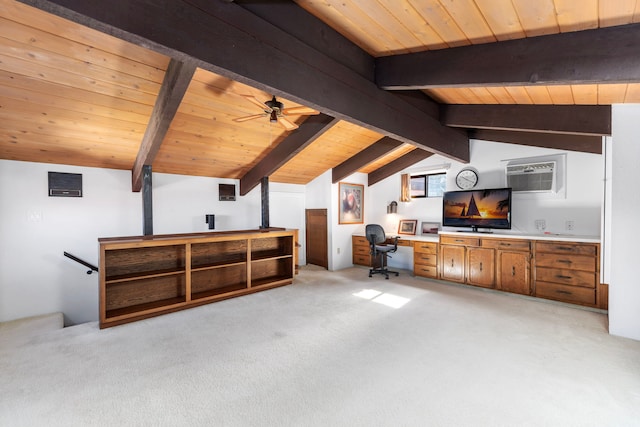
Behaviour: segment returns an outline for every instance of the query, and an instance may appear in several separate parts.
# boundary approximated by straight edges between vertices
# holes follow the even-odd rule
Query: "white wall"
[[[98,237],[141,234],[142,228],[142,203],[140,195],[131,192],[131,172],[0,160],[0,321],[59,311],[65,313],[65,322],[73,324],[98,319],[98,274],[86,275],[87,269],[62,255],[66,251],[98,266]],[[83,198],[48,197],[48,171],[83,174]]]
[[[366,218],[368,222],[377,222],[384,225],[387,232],[396,233],[399,219],[418,219],[418,229],[422,221],[432,221],[441,222],[442,198],[415,199],[407,203],[399,203],[397,217],[386,215],[386,204],[392,200],[398,200],[400,193],[400,173],[415,173],[439,165],[450,163],[450,167],[447,173],[447,191],[458,190],[454,182],[456,174],[465,167],[472,167],[479,171],[478,188],[505,187],[504,160],[543,156],[562,153],[566,153],[567,183],[566,198],[551,198],[545,195],[521,195],[514,192],[512,204],[512,233],[536,233],[535,219],[545,219],[547,225],[546,232],[566,234],[599,236],[601,231],[601,209],[604,187],[604,156],[593,154],[561,151],[542,148],[475,140],[471,140],[470,163],[465,164],[435,155],[371,187],[370,198],[380,202],[369,212],[373,215]],[[574,221],[575,228],[571,232],[565,229],[566,220]]]
[[[0,160],[0,321],[60,311],[64,313],[66,325],[98,320],[98,274],[86,275],[87,268],[63,256],[66,251],[95,265],[99,263],[98,237],[142,235],[142,194],[131,192],[131,172],[116,170]],[[230,180],[153,173],[153,198],[154,234],[184,233],[206,231],[205,214],[216,214],[216,231],[257,228],[261,224],[260,187],[256,188],[245,196],[237,196],[236,202],[218,201],[218,183],[235,183]],[[270,183],[270,225],[304,229],[305,186]],[[48,171],[75,173],[81,173],[83,177],[83,198],[48,197]]]
[[[640,133],[640,105],[613,105],[612,136],[611,152],[612,156],[610,206],[605,207],[611,220],[609,241],[610,259],[609,273],[611,279],[609,291],[609,330],[612,334],[640,340],[640,283],[638,279],[638,255],[637,247],[640,240],[640,228],[637,226],[640,208],[640,191],[636,188],[640,156],[640,145],[638,141]]]

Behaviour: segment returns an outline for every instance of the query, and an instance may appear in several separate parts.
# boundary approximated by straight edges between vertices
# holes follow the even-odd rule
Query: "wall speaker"
[[[234,201],[236,200],[235,195],[235,184],[219,184],[219,201]]]
[[[82,197],[82,174],[52,172],[48,172],[48,186],[49,196],[60,197]]]

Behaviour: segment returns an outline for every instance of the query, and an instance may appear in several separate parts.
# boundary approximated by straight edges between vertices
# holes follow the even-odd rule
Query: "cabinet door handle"
[[[558,275],[556,275],[556,278],[563,279],[572,279],[572,276]]]
[[[501,241],[500,246],[511,246],[511,245],[510,243],[506,243],[502,242]]]
[[[568,295],[572,295],[572,292],[563,290],[556,290],[556,293]]]
[[[455,267],[454,266],[454,259],[451,259],[451,268]]]
[[[557,246],[556,249],[560,250],[564,250],[571,251],[573,250],[573,247],[569,247]]]
[[[515,276],[516,274],[516,270],[515,266],[512,266],[512,276]]]
[[[559,259],[559,260],[556,261],[560,263],[570,264],[573,262],[570,260]]]

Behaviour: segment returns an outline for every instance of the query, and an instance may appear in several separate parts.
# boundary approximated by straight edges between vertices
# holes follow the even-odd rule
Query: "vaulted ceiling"
[[[330,169],[335,183],[357,170],[368,174],[370,185],[435,153],[465,162],[469,160],[469,137],[505,142],[599,153],[601,136],[610,134],[610,104],[640,102],[640,42],[640,1],[632,0],[298,0],[294,1],[153,0],[0,0],[0,158],[132,170],[132,190],[139,191],[142,166],[149,165],[157,172],[240,179],[241,195],[251,190],[264,175],[274,182],[305,184]],[[307,106],[320,114],[285,116],[299,127],[291,131],[272,121],[259,105],[276,95],[287,110]],[[260,116],[252,120],[236,121],[250,115]]]

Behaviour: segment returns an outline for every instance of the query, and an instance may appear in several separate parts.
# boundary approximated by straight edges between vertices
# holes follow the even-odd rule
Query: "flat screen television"
[[[454,227],[465,227],[477,232],[479,228],[488,229],[511,229],[511,207],[512,193],[511,188],[497,188],[493,189],[483,189],[445,192],[443,196],[443,226]]]

